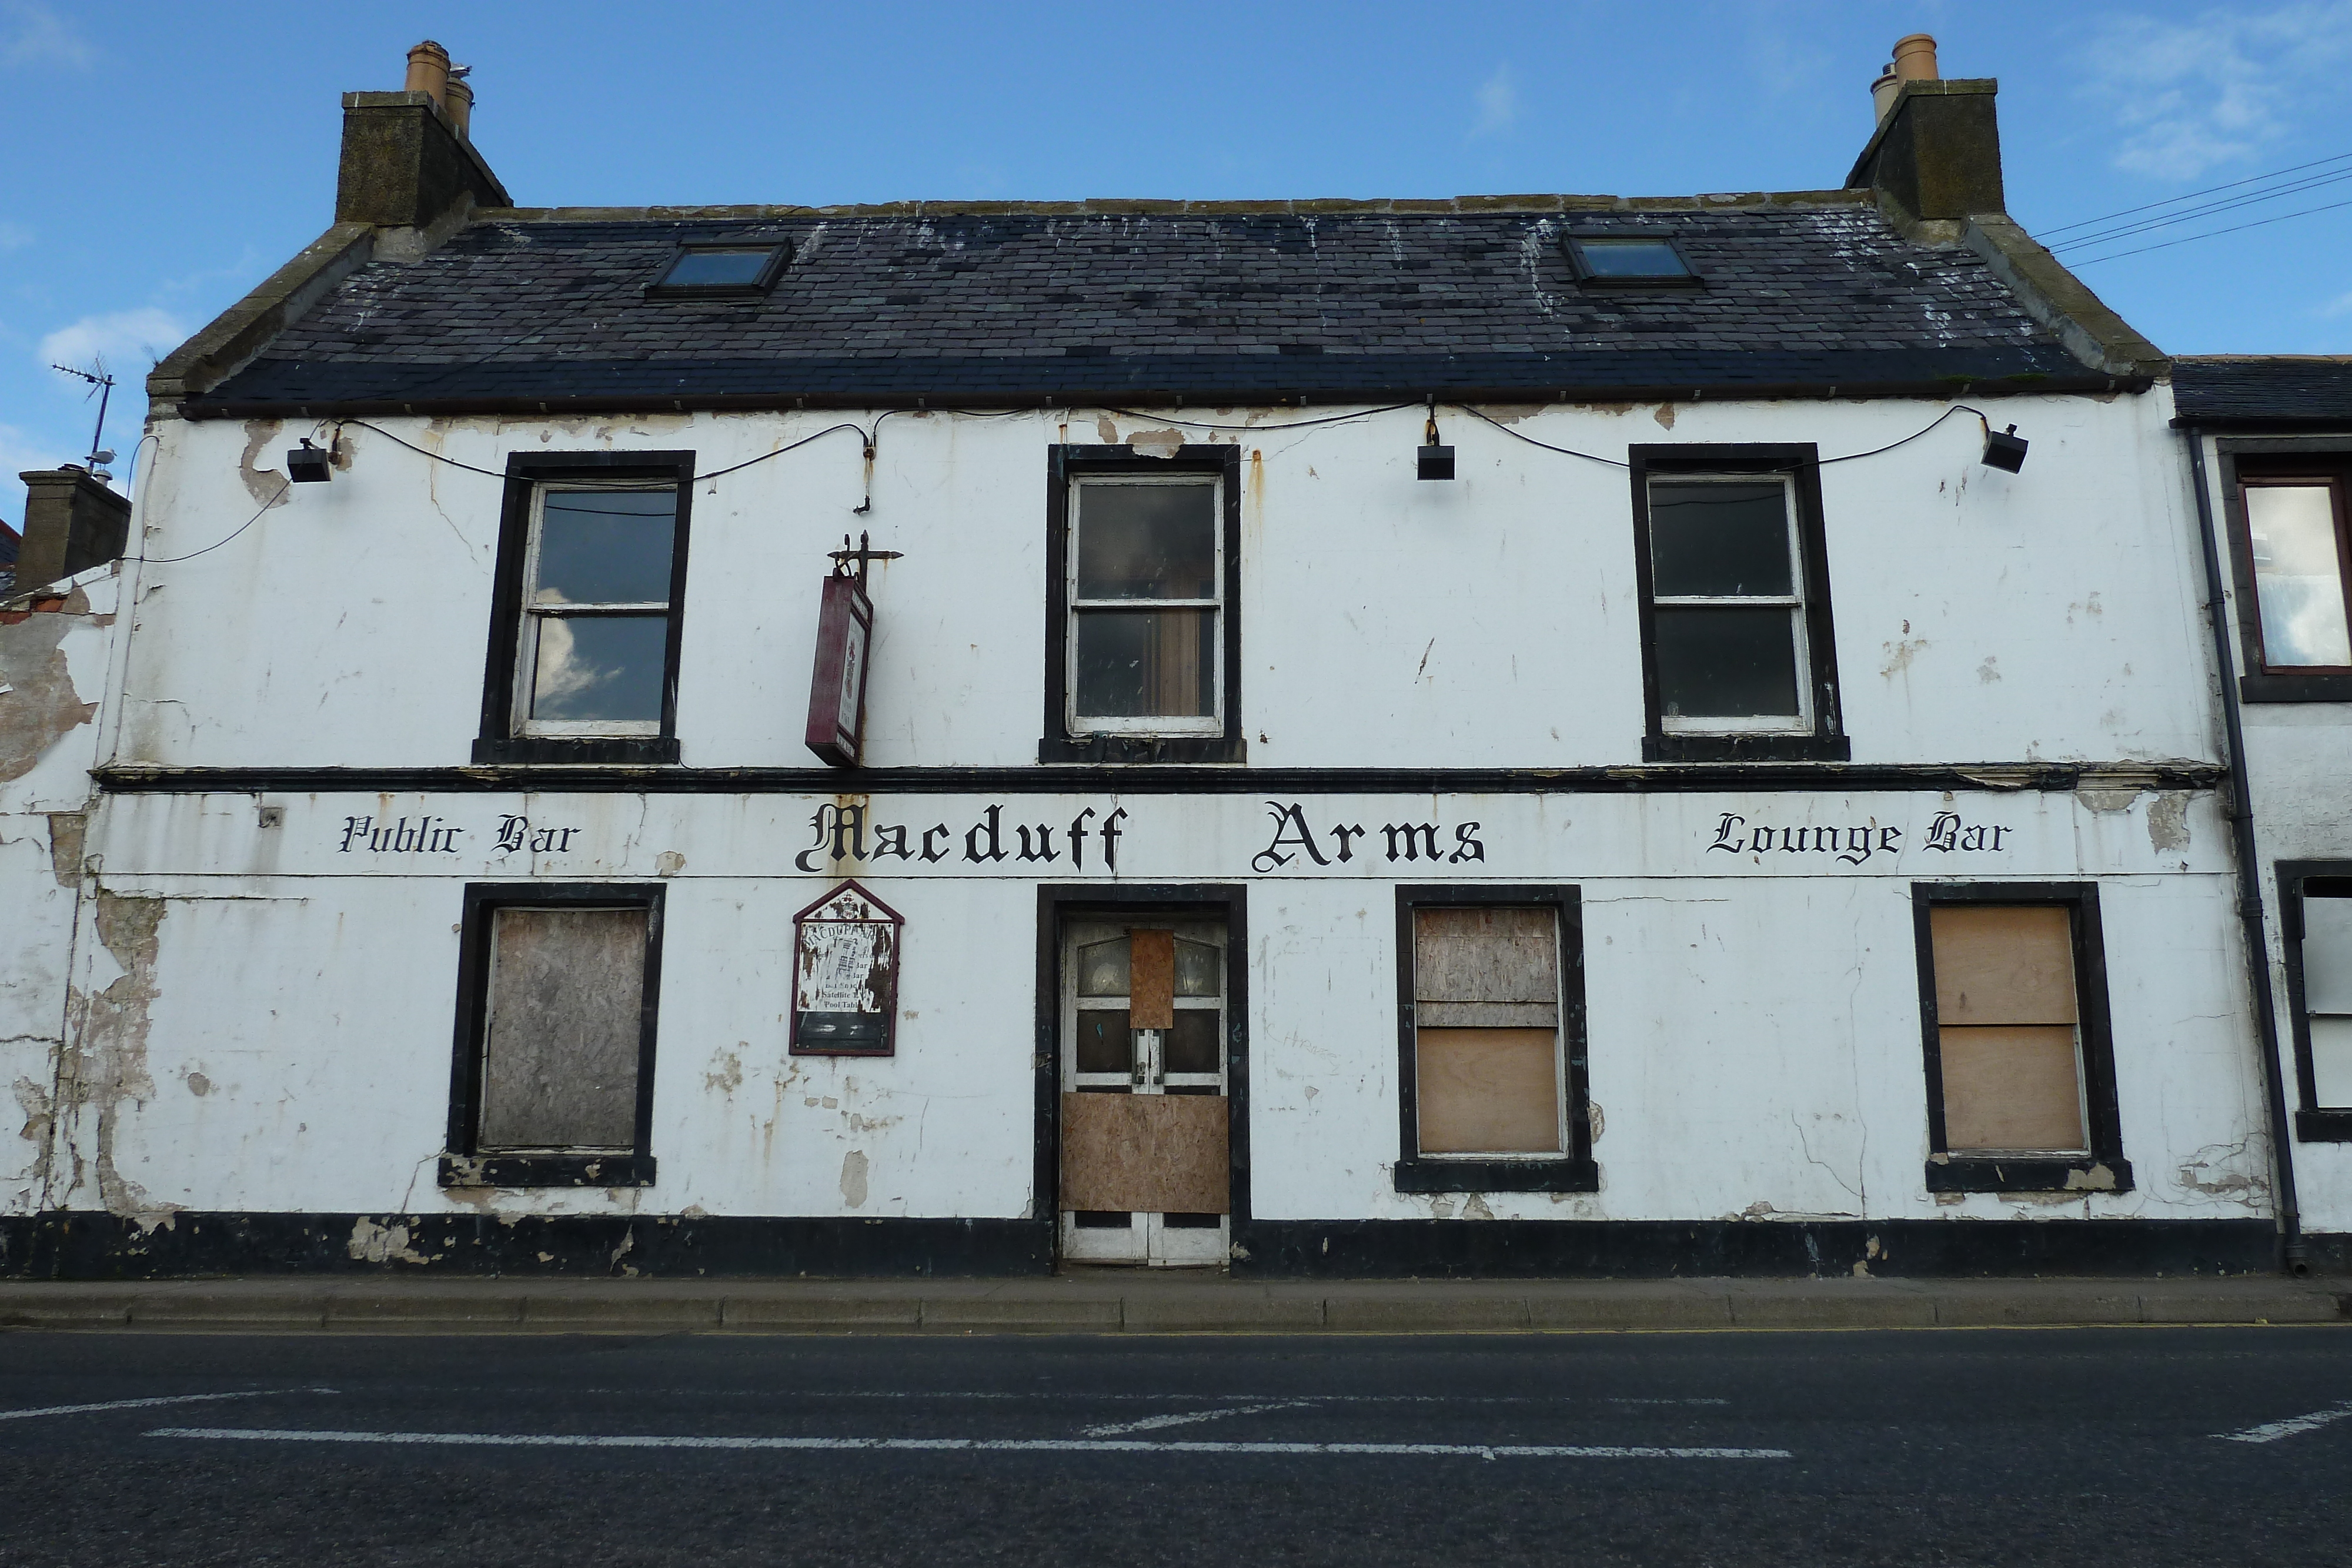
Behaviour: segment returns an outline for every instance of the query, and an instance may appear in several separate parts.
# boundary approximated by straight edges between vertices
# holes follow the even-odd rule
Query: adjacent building
[[[1254,1275],[2241,1270],[2283,1256],[2272,1106],[2253,1015],[2199,516],[2165,361],[2005,215],[1992,81],[1944,79],[1912,39],[1874,135],[1835,189],[1677,196],[550,210],[517,206],[469,140],[470,97],[426,46],[404,92],[348,95],[335,225],[157,370],[130,556],[70,578],[11,628],[67,683],[44,727],[7,730],[0,854],[34,917],[0,1050],[27,1120],[0,1198],[0,1260],[13,1272],[86,1275],[288,1268],[698,1273],[1018,1272],[1083,1262],[1220,1265]]]

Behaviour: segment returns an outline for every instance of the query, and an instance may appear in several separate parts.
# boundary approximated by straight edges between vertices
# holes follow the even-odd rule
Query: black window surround
[[[1937,1193],[2130,1192],[2135,1185],[2131,1166],[2123,1155],[2097,886],[2088,883],[1914,883],[1912,890],[1922,1017],[1926,1094],[1931,1152],[1925,1173],[1926,1190]],[[1989,1156],[1948,1152],[1942,1082],[1940,1040],[1931,913],[1937,904],[2058,905],[2070,911],[2088,1155],[2043,1156]]]
[[[2242,674],[2240,678],[2241,699],[2249,703],[2352,702],[2352,673],[2270,672],[2264,660],[2251,534],[2243,496],[2243,481],[2249,477],[2335,479],[2352,496],[2352,435],[2217,439],[2217,473],[2231,568]]]
[[[694,452],[517,453],[508,460],[479,732],[470,757],[475,764],[677,764],[681,753],[675,729],[677,689],[686,591]],[[605,481],[674,482],[677,489],[659,732],[646,736],[536,736],[518,733],[517,666],[525,619],[522,603],[536,492],[547,482],[598,483]]]
[[[1241,704],[1241,454],[1239,445],[1185,444],[1170,459],[1139,455],[1124,445],[1056,445],[1049,448],[1045,566],[1046,623],[1043,727],[1037,753],[1040,763],[1239,763],[1247,759]],[[1101,476],[1166,476],[1185,474],[1215,476],[1223,480],[1221,529],[1223,559],[1221,619],[1223,733],[1167,735],[1105,734],[1072,735],[1068,727],[1069,636],[1068,569],[1072,521],[1071,492],[1076,480]]]
[[[1601,290],[1702,290],[1707,286],[1677,240],[1668,235],[1639,229],[1595,229],[1576,231],[1563,237],[1562,246],[1579,284],[1584,288]],[[1589,241],[1637,241],[1662,246],[1670,252],[1683,271],[1674,274],[1610,275],[1598,271],[1584,247]]]
[[[689,241],[680,244],[665,263],[656,280],[645,286],[644,293],[647,298],[703,299],[758,299],[769,293],[791,260],[793,250],[788,241],[754,236]],[[670,281],[674,274],[694,256],[708,253],[764,255],[764,259],[754,274],[747,279],[700,283]]]
[[[2352,861],[2278,861],[2274,868],[2278,894],[2295,1070],[2301,1103],[2294,1124],[2297,1142],[2352,1142],[2352,1108],[2321,1106],[2317,1091],[2302,948],[2305,934],[2304,901],[2308,896],[2352,897]]]
[[[1810,444],[1684,444],[1629,446],[1639,622],[1646,725],[1642,754],[1644,762],[1846,761],[1852,746],[1842,727],[1817,445]],[[1803,615],[1808,665],[1799,677],[1810,680],[1811,733],[1668,733],[1664,726],[1658,666],[1649,493],[1653,476],[1742,475],[1766,475],[1787,477],[1794,504],[1804,599]]]
[[[1396,890],[1397,967],[1399,990],[1400,1140],[1393,1186],[1400,1193],[1597,1192],[1600,1179],[1591,1144],[1580,891],[1578,886],[1454,884],[1399,885]],[[1559,936],[1559,1023],[1566,1071],[1564,1117],[1570,1148],[1562,1157],[1481,1158],[1424,1155],[1419,1152],[1415,910],[1434,907],[1545,907],[1556,913]]]
[[[656,1163],[650,1146],[665,887],[657,883],[517,883],[468,884],[465,887],[447,1142],[439,1164],[439,1184],[446,1187],[642,1187],[655,1185]],[[644,907],[648,914],[642,998],[634,1149],[626,1152],[481,1153],[478,1144],[493,914],[502,908],[619,907]]]

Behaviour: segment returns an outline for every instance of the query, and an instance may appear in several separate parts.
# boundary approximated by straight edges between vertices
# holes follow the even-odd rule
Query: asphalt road
[[[2352,1560],[2352,1330],[2281,1328],[1375,1338],[508,1338],[0,1334],[0,1564],[577,1565],[809,1563],[1360,1564],[2340,1564]]]

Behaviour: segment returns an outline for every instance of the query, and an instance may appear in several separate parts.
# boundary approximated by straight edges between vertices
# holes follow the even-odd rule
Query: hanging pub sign
[[[829,553],[835,566],[824,583],[805,737],[807,746],[825,762],[839,768],[856,768],[861,760],[865,701],[874,612],[866,589],[868,565],[872,560],[898,559],[900,552],[871,550],[863,534],[856,548]]]
[[[789,1052],[794,1055],[893,1055],[902,918],[853,880],[845,882],[795,915],[793,993]]]

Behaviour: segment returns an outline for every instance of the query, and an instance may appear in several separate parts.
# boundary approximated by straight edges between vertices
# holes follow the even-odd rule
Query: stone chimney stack
[[[1990,78],[1948,80],[1940,78],[1934,37],[1921,34],[1905,37],[1895,45],[1893,62],[1872,85],[1878,126],[1845,182],[1848,188],[1869,188],[1912,220],[1937,222],[2005,211],[1995,99],[1997,82]]]
[[[68,466],[52,471],[27,471],[19,475],[27,490],[25,527],[17,560],[14,594],[26,593],[121,556],[127,548],[131,503],[79,467]]]
[[[444,47],[428,39],[409,50],[404,89],[398,92],[355,92],[343,95],[344,127],[334,220],[392,228],[428,229],[461,205],[507,206],[512,200],[469,140],[469,119],[473,98],[465,66],[452,66]]]

